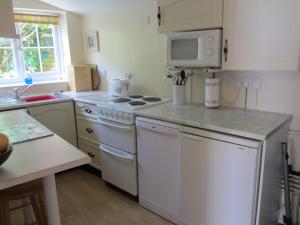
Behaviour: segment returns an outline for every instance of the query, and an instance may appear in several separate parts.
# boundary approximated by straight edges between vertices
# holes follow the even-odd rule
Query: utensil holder
[[[185,85],[174,85],[173,88],[173,104],[176,105],[184,105],[186,102],[186,90]]]

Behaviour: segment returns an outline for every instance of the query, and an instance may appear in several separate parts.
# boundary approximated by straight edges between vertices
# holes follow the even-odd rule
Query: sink
[[[42,96],[38,96],[28,97],[23,99],[23,102],[31,102],[42,101],[53,100],[58,99],[58,97],[54,95],[40,95]]]

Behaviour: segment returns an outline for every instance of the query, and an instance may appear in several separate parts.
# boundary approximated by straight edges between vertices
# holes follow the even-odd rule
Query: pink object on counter
[[[29,97],[24,99],[23,101],[26,102],[32,102],[39,101],[52,100],[57,99],[57,97],[52,95],[45,95],[43,96]]]

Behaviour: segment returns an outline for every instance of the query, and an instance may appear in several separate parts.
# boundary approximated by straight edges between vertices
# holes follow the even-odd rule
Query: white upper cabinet
[[[299,71],[300,57],[300,0],[224,0],[223,36],[223,70],[233,70],[262,71],[266,70],[273,71]],[[227,50],[227,56],[225,53]]]
[[[158,20],[158,32],[162,33],[164,32],[181,31],[194,30],[198,30],[212,28],[217,28],[222,27],[223,7],[223,0],[158,0],[157,14]]]
[[[1,0],[0,13],[0,39],[1,37],[6,38],[19,38],[19,37],[16,33],[14,20],[13,13],[12,1],[10,0]]]

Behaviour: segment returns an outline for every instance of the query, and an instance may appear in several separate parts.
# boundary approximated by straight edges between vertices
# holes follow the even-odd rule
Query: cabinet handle
[[[228,52],[229,44],[228,46],[228,41],[226,38],[225,42],[224,47],[223,53],[224,51],[224,59],[226,63],[228,59]]]
[[[162,8],[158,7],[158,11],[157,15],[158,23],[159,27],[161,24],[161,9]]]
[[[93,133],[93,130],[90,128],[86,128],[86,130],[89,134]]]
[[[85,112],[89,114],[93,113],[92,112],[92,110],[88,108],[84,110],[86,111]]]
[[[88,152],[87,155],[92,158],[96,157],[95,156],[92,152]]]

